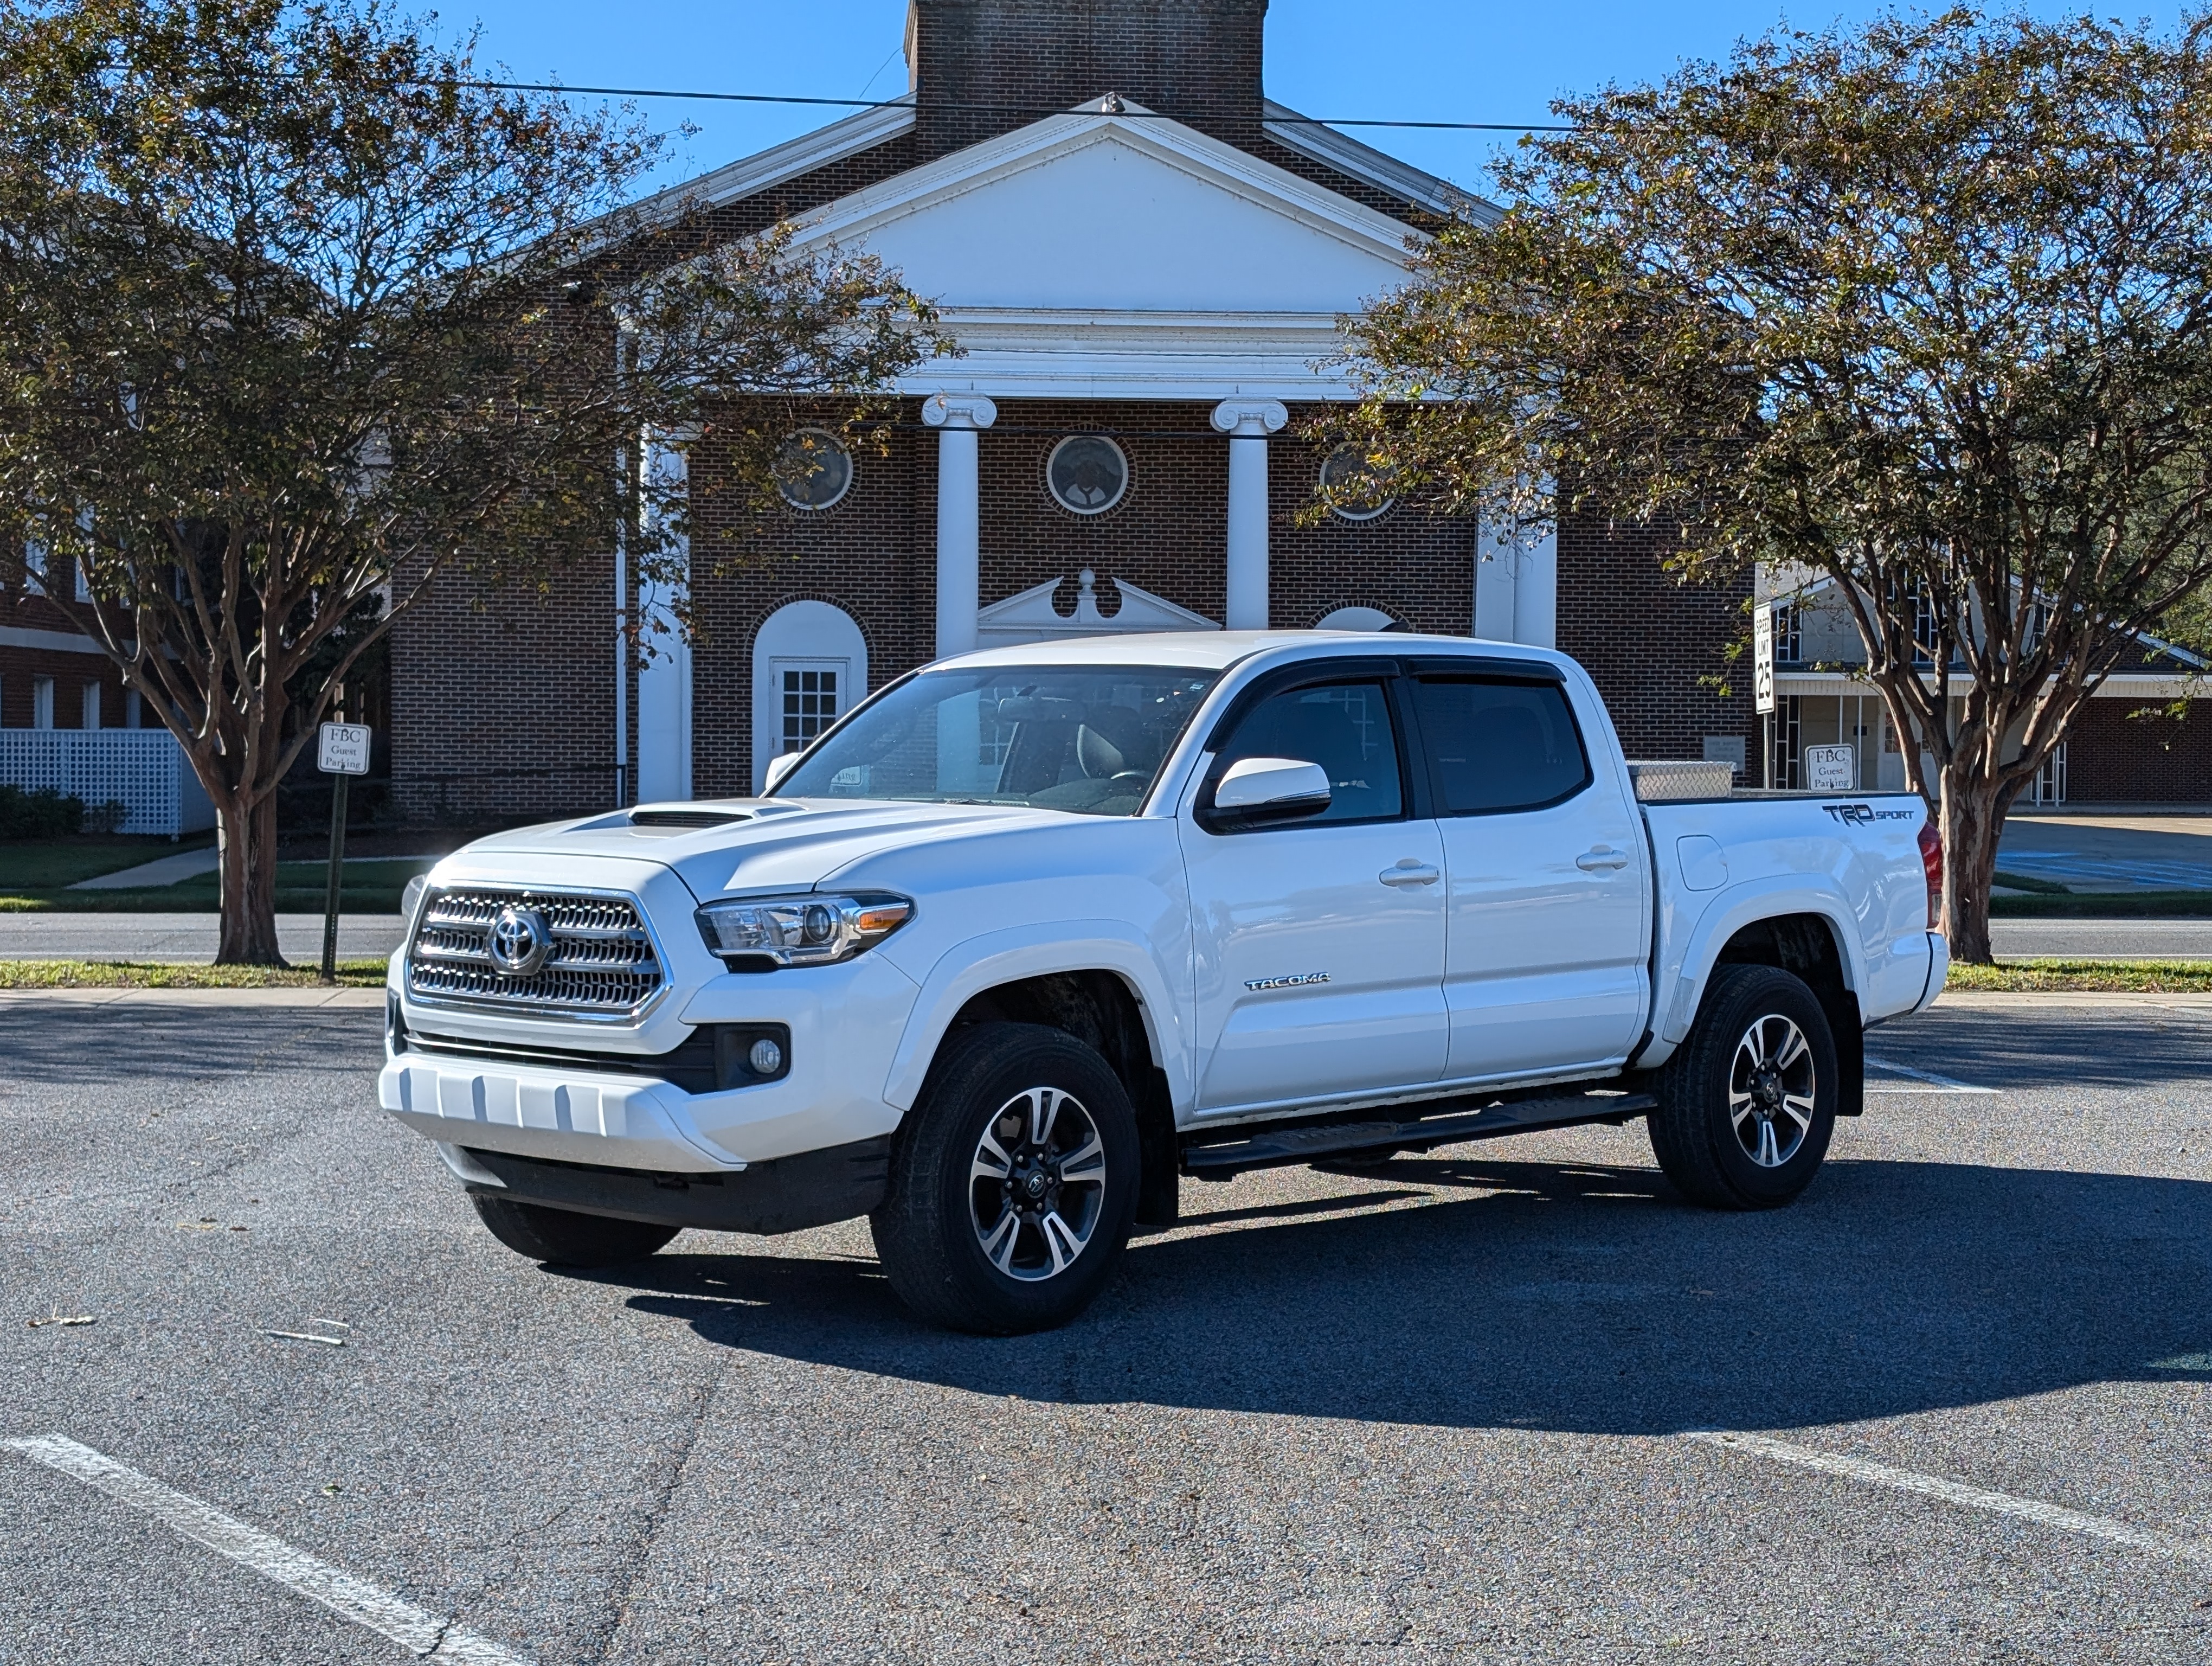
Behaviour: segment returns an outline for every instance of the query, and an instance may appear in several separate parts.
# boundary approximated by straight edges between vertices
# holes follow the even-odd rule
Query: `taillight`
[[[1928,895],[1928,930],[1938,930],[1942,924],[1942,909],[1944,873],[1944,858],[1941,836],[1933,824],[1924,823],[1917,836],[1923,864]]]

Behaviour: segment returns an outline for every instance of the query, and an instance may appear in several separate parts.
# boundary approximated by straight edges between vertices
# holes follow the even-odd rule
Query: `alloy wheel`
[[[1729,1112],[1735,1134],[1745,1154],[1760,1168],[1775,1169],[1787,1164],[1803,1145],[1815,1111],[1817,1087],[1813,1052],[1798,1025],[1783,1014],[1771,1013],[1755,1019],[1741,1038],[1731,1061],[1729,1091]]]
[[[1082,1255],[1103,1216],[1107,1180],[1104,1142],[1091,1116],[1078,1099],[1060,1089],[1038,1085],[1009,1099],[984,1128],[971,1160],[969,1187],[971,1221],[985,1257],[1003,1274],[1030,1283],[1050,1279],[1066,1271]]]

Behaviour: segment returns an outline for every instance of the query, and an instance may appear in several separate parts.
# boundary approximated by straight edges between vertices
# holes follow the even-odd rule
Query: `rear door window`
[[[1588,755],[1564,690],[1558,684],[1488,678],[1423,677],[1414,685],[1421,743],[1430,763],[1439,814],[1450,815],[1497,813],[1540,808],[1565,801],[1583,789],[1593,779]]]

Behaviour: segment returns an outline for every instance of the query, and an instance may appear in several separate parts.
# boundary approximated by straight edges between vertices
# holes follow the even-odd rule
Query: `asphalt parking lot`
[[[0,1444],[0,1662],[394,1662],[405,1615],[431,1618],[417,1651],[489,1662],[1348,1661],[2192,1662],[2212,1657],[2212,1476],[2202,1457],[2212,1370],[2212,1011],[1968,1003],[1877,1033],[1878,1091],[1797,1207],[1763,1217],[1698,1214],[1669,1198],[1638,1128],[1556,1133],[1338,1174],[1291,1170],[1185,1189],[1186,1225],[1139,1243],[1101,1305],[1062,1333],[992,1342],[920,1330],[890,1298],[858,1225],[771,1241],[692,1236],[621,1275],[556,1276],[519,1260],[484,1234],[428,1146],[373,1111],[374,1012],[0,1005],[0,1442],[61,1437],[126,1467],[125,1499]],[[306,1599],[254,1567],[167,1524],[187,1519],[269,1536],[387,1603],[382,1633]]]

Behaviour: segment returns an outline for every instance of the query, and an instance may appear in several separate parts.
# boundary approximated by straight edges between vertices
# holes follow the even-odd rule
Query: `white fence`
[[[211,828],[215,820],[212,806],[173,737],[165,730],[100,729],[83,730],[0,728],[0,783],[30,791],[46,787],[81,799],[88,811],[109,801],[120,801],[128,812],[118,830],[129,834],[179,834]]]

